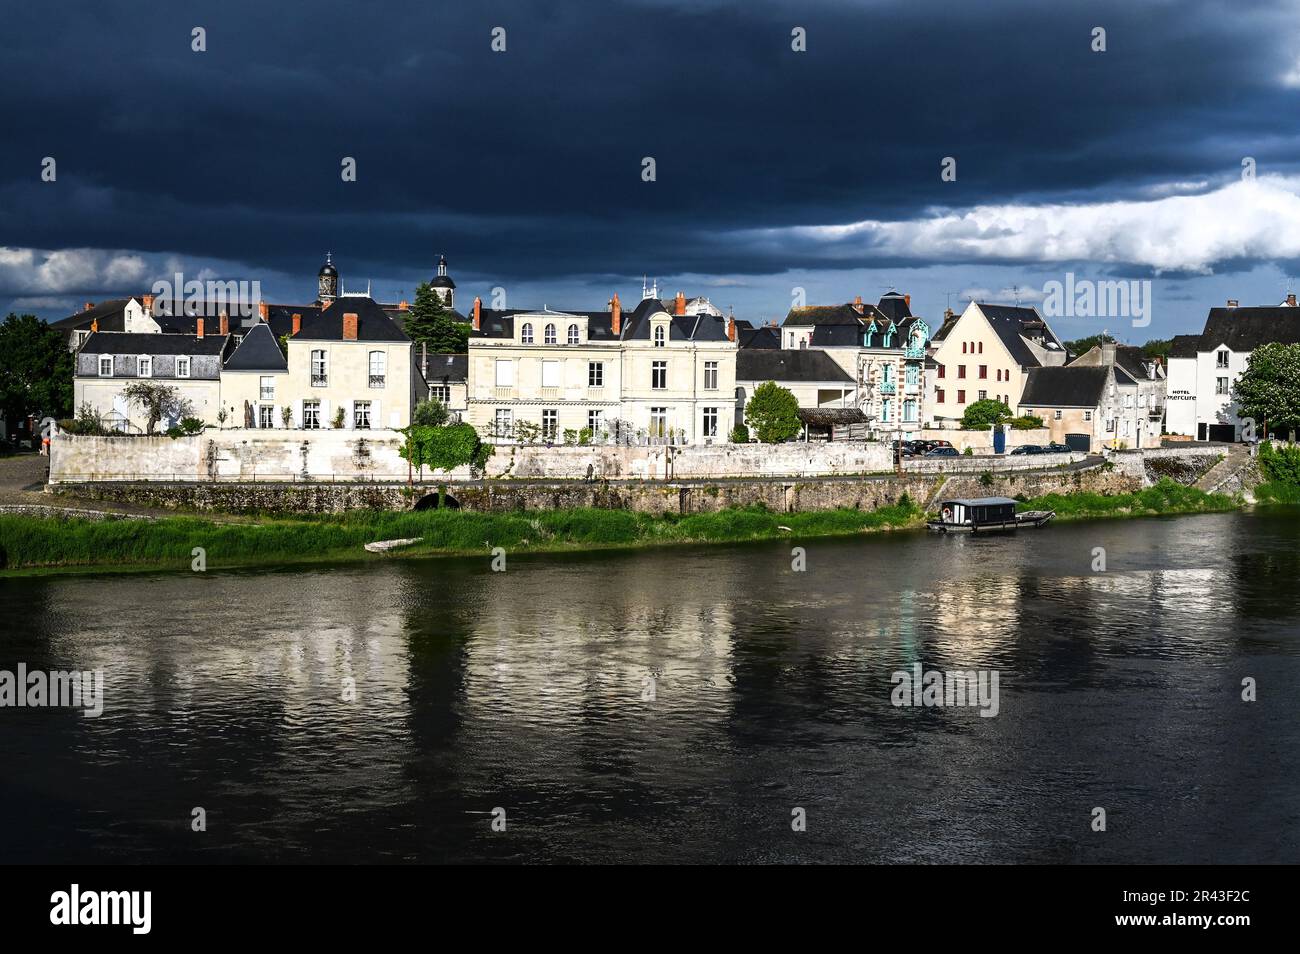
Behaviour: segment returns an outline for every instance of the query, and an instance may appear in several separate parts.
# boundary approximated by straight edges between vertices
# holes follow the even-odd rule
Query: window
[[[304,400],[302,406],[302,415],[303,427],[306,429],[320,429],[320,417],[321,405],[319,400]]]
[[[958,373],[957,377],[960,379],[964,379],[966,376],[966,365],[958,365]]]
[[[718,386],[718,361],[704,361],[704,389],[709,390],[715,390]]]
[[[650,428],[649,435],[652,437],[657,437],[661,438],[667,435],[667,409],[663,407],[652,407],[650,410]]]
[[[101,355],[98,360],[98,374],[102,377],[113,377],[113,360],[112,356],[106,355]]]
[[[1084,422],[1091,422],[1093,418],[1093,412],[1090,410],[1085,410],[1084,415]]]
[[[967,342],[962,341],[962,354],[967,353]]]
[[[567,336],[567,341],[569,345],[577,345],[579,342],[579,329],[576,324],[572,324],[568,327]]]
[[[533,331],[533,327],[531,323],[524,323],[521,330],[521,343],[530,345],[534,343]]]
[[[909,363],[905,369],[905,381],[908,386],[916,386],[919,382],[919,367],[915,364]]]
[[[553,323],[549,323],[545,326],[544,335],[544,344],[549,345],[553,345],[557,343],[557,338],[556,327]]]
[[[1057,421],[1062,420],[1062,409],[1056,409],[1053,413],[1053,419]]]
[[[322,350],[313,350],[311,353],[311,382],[312,386],[324,386],[328,383],[326,351]]]
[[[936,377],[939,379],[945,379],[945,366],[941,364],[937,366],[937,372]]]
[[[371,401],[355,401],[353,404],[353,423],[354,429],[371,429]]]
[[[561,362],[557,360],[543,360],[542,365],[541,386],[544,388],[559,388],[561,377]]]
[[[957,403],[962,404],[966,404],[966,394],[965,390],[957,390]]]
[[[589,361],[588,371],[589,379],[588,386],[594,388],[603,387],[603,362]]]
[[[190,378],[190,358],[186,357],[177,357],[176,374],[177,378]]]
[[[495,434],[499,437],[507,437],[511,436],[513,426],[512,415],[512,410],[507,408],[498,408],[495,412]]]
[[[987,400],[987,390],[980,390],[976,393],[978,394],[977,400]]]
[[[903,404],[903,417],[902,419],[904,423],[913,423],[918,420],[917,409],[917,403],[915,399],[906,399]]]
[[[705,407],[703,410],[703,437],[716,437],[718,433],[718,408],[714,407]]]
[[[79,348],[83,345],[90,333],[87,331],[76,331],[76,347]]]
[[[891,421],[892,417],[892,401],[889,399],[883,399],[881,407],[881,415],[880,419],[882,423],[887,423]]]
[[[1228,395],[1228,377],[1218,377],[1216,380],[1216,395]]]
[[[1107,433],[1114,433],[1116,420],[1112,418],[1106,420],[1106,425],[1105,429]]]
[[[137,359],[137,376],[143,378],[152,376],[152,359],[148,356],[139,356]]]
[[[945,403],[945,394],[944,389],[940,388],[936,388],[936,403]]]
[[[542,410],[542,438],[548,440],[554,440],[557,434],[558,418],[558,413],[557,409],[551,408]]]
[[[603,412],[600,410],[589,410],[587,417],[587,426],[593,435],[597,434],[601,429],[603,425]]]
[[[514,362],[510,359],[497,359],[495,363],[495,379],[496,387],[503,388],[513,387],[514,383]]]
[[[369,388],[385,388],[386,372],[386,353],[382,351],[370,351],[369,356]]]
[[[274,414],[275,408],[270,405],[259,405],[258,412],[258,427],[264,429],[269,429],[274,428]]]
[[[1132,409],[1134,406],[1134,396],[1131,394],[1126,394],[1124,397],[1124,407],[1127,409]]]
[[[1216,353],[1216,368],[1227,368],[1229,365],[1229,352],[1225,349]]]
[[[666,332],[665,327],[661,324],[654,329],[654,347],[664,347],[665,345]]]
[[[666,389],[667,385],[667,361],[654,361],[652,364],[652,389]]]
[[[987,379],[987,365],[978,365],[978,377],[981,379]]]
[[[259,381],[259,399],[263,401],[273,401],[275,397],[274,376],[260,376]]]
[[[445,405],[449,404],[451,399],[451,389],[449,384],[435,384],[430,386],[429,393],[430,399],[436,400]]]
[[[881,379],[883,384],[890,384],[894,382],[893,370],[893,366],[885,363],[882,367],[882,377]]]
[[[983,343],[979,341],[978,346],[978,353],[982,354],[983,352]]]

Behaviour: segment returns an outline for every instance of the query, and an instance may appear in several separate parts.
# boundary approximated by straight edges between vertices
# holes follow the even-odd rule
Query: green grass
[[[1082,519],[1086,518],[1144,516],[1220,512],[1236,509],[1241,505],[1238,498],[1223,494],[1210,494],[1162,477],[1154,486],[1136,492],[1108,495],[1091,492],[1077,492],[1069,494],[1048,494],[1024,502],[1021,510],[1054,510],[1058,519]]]
[[[421,543],[395,552],[399,555],[486,553],[497,545],[512,551],[544,551],[702,542],[737,542],[795,536],[841,535],[920,523],[921,511],[909,502],[868,512],[852,510],[778,514],[759,508],[729,509],[710,514],[655,516],[616,510],[582,509],[499,514],[462,511],[388,512],[356,511],[340,515],[268,518],[259,523],[219,523],[184,515],[155,521],[127,520],[95,521],[0,515],[0,569],[17,570],[76,567],[114,568],[190,567],[194,547],[204,548],[209,567],[392,558],[365,553],[363,545],[378,540],[421,537]]]
[[[1275,480],[1259,484],[1254,488],[1253,492],[1257,502],[1263,505],[1300,505],[1300,485],[1295,484],[1284,481]]]

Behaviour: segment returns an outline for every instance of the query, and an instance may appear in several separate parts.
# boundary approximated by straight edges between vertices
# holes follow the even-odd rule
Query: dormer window
[[[653,341],[654,347],[664,347],[666,342],[666,330],[663,325],[659,325],[654,330],[654,339]]]
[[[557,343],[557,336],[556,327],[553,323],[549,323],[545,326],[544,339],[544,344],[549,345],[553,345]]]
[[[1227,368],[1229,365],[1229,352],[1225,349],[1217,352],[1216,357],[1216,367],[1221,368]]]
[[[579,327],[575,324],[571,324],[568,328],[567,337],[567,341],[569,345],[575,345],[579,344]]]
[[[190,378],[190,358],[186,357],[178,357],[176,367],[176,374],[177,378]]]
[[[533,327],[531,323],[524,323],[521,330],[521,343],[528,345],[533,344],[534,340],[533,331]]]
[[[100,377],[113,377],[113,358],[109,355],[101,355],[98,360],[98,373]]]
[[[152,376],[152,359],[148,356],[137,356],[137,377],[145,378]]]

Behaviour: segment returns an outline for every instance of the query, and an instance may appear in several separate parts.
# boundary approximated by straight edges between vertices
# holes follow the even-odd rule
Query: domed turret
[[[445,305],[449,308],[453,307],[455,283],[449,276],[447,272],[447,263],[444,255],[440,255],[437,268],[437,274],[429,283],[431,287],[437,290]]]
[[[332,255],[327,252],[326,260],[318,274],[318,302],[327,303],[337,298],[339,281],[339,273],[332,263]]]

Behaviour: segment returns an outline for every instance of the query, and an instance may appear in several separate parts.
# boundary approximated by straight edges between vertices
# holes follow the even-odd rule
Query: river
[[[224,572],[213,552],[206,573],[0,578],[0,670],[103,670],[103,713],[94,718],[69,708],[0,708],[0,857],[7,861],[368,862],[400,861],[581,862],[1293,862],[1300,859],[1300,639],[1300,517],[1290,512],[1078,523],[985,538],[898,533],[848,539],[508,558],[505,572],[492,572],[488,557]],[[892,672],[928,669],[998,672],[998,708],[892,705]],[[793,571],[791,546],[805,547],[806,570]],[[1242,701],[1244,678],[1256,680],[1257,701]],[[1094,808],[1105,809],[1106,831],[1094,831]]]

